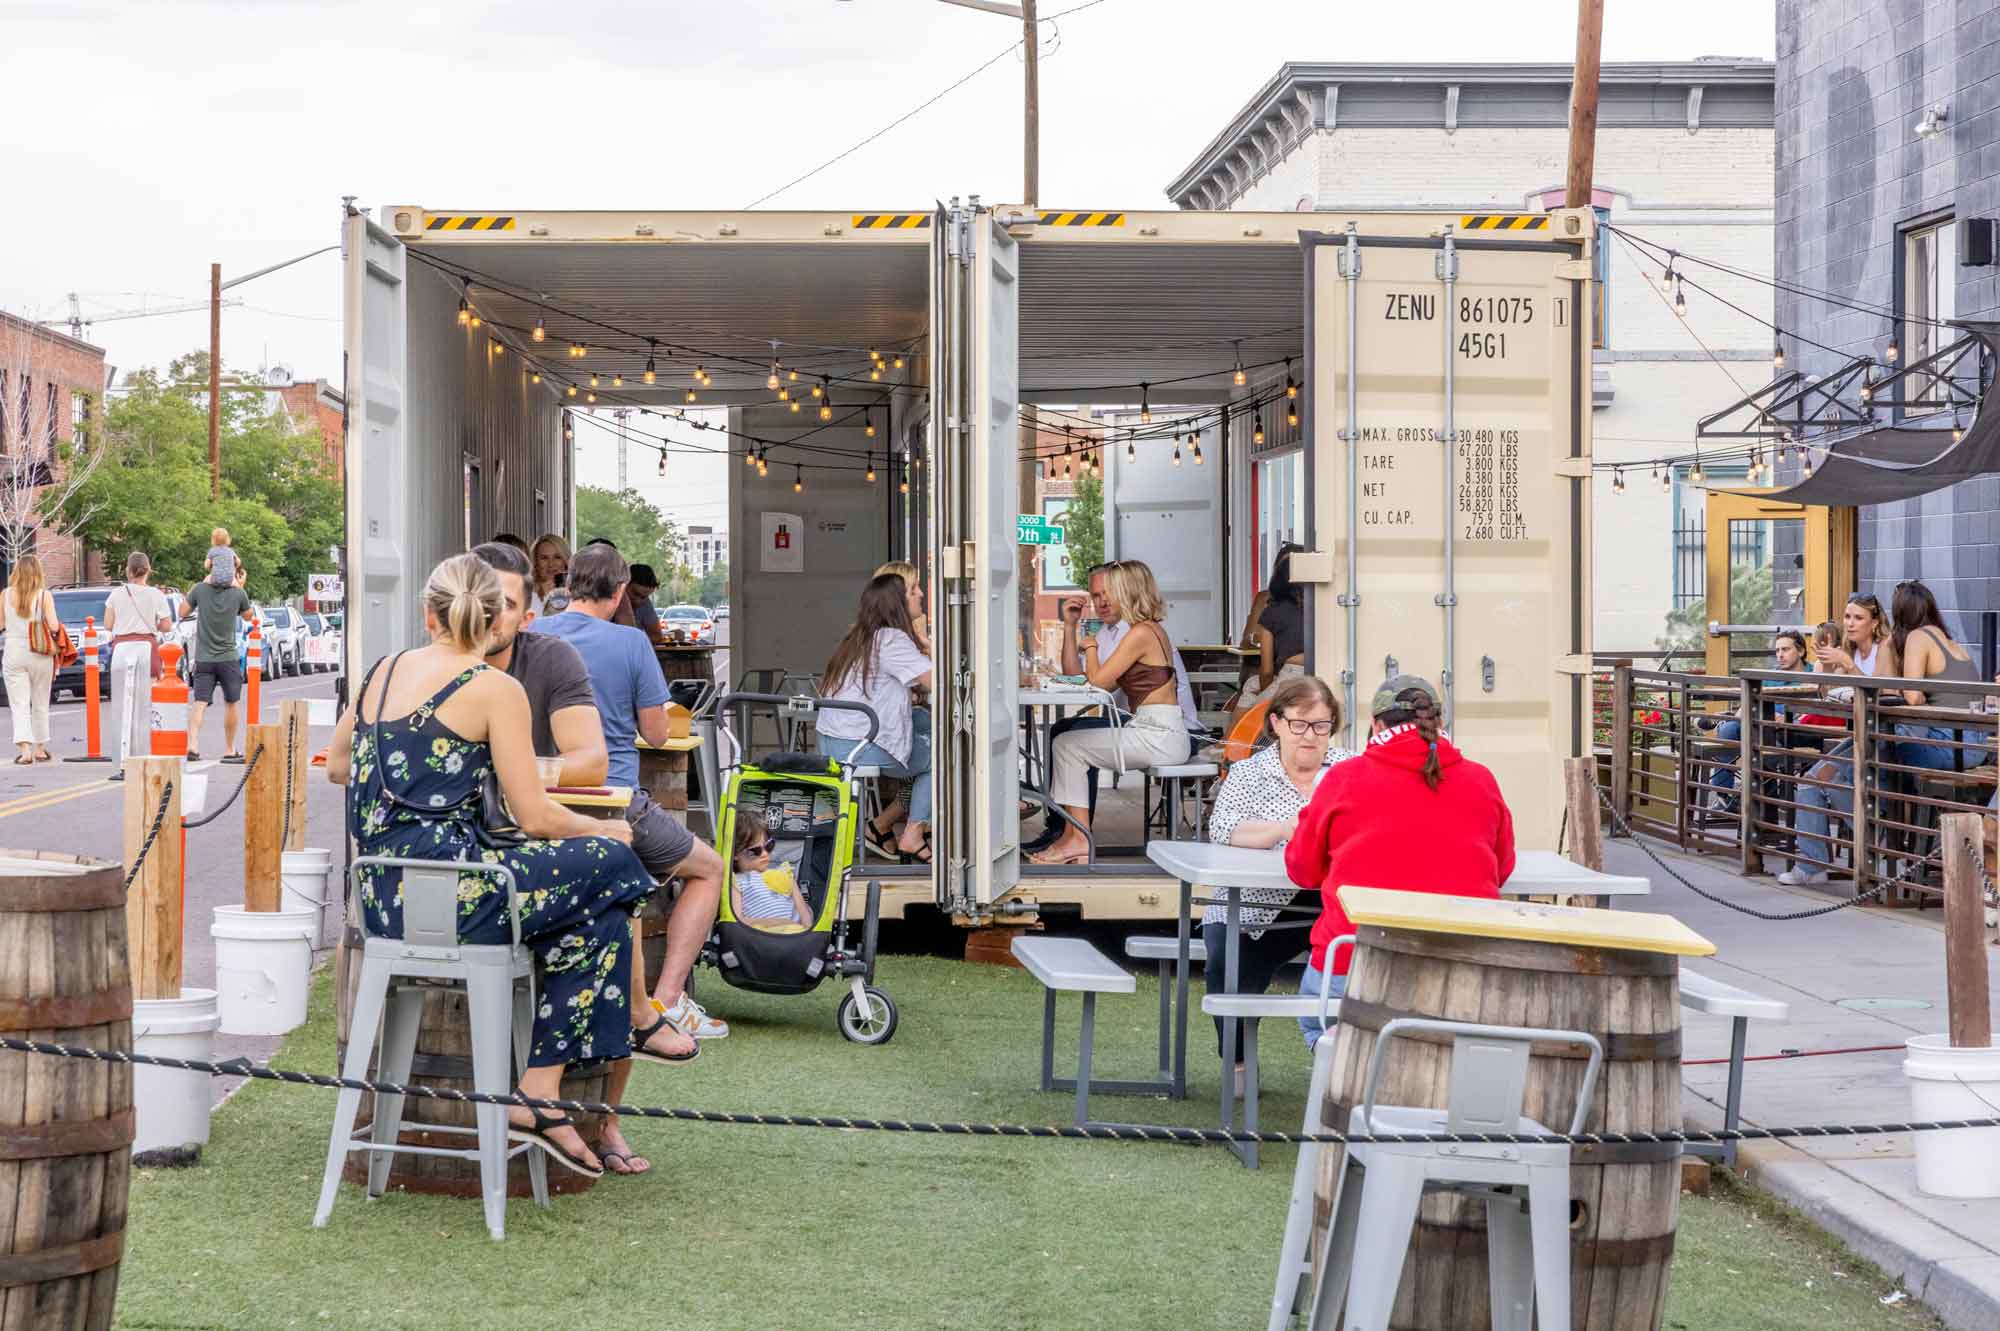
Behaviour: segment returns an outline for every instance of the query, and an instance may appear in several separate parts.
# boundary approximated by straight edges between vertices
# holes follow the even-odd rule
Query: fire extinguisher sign
[[[761,515],[761,548],[760,571],[767,573],[802,573],[805,565],[804,524],[801,514],[766,512]]]

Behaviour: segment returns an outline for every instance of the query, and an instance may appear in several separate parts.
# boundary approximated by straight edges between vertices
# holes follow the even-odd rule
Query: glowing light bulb
[[[531,334],[532,340],[538,344],[545,341],[546,333],[543,317],[538,315],[536,324]]]
[[[903,356],[897,355],[893,360],[893,368],[897,370],[901,370],[905,368],[905,360]]]
[[[1128,438],[1127,457],[1128,462],[1136,462],[1136,451],[1135,444]]]
[[[663,450],[660,454],[658,462],[658,474],[664,477],[667,473],[667,459],[666,454]]]
[[[1260,411],[1257,415],[1253,432],[1253,444],[1260,447],[1265,441],[1265,434]]]
[[[685,389],[685,401],[689,404],[694,404],[697,400],[697,391],[692,387]]]
[[[1175,445],[1172,456],[1172,464],[1177,467],[1181,465],[1181,455],[1180,442],[1177,436],[1175,441]]]
[[[793,488],[795,493],[799,493],[803,491],[802,465],[795,465],[795,476]]]
[[[599,377],[596,373],[592,373],[589,380],[589,385],[593,388],[598,387],[600,382]]]
[[[650,353],[642,377],[644,382],[649,385],[655,383],[657,378],[657,372],[655,359]]]
[[[532,384],[539,385],[542,377],[538,369],[531,371],[530,378]]]
[[[1786,365],[1786,355],[1781,340],[1774,341],[1773,362],[1774,369],[1782,370]]]
[[[617,388],[622,388],[623,384],[622,375],[614,373],[612,383],[612,387]]]
[[[1151,423],[1152,419],[1149,400],[1149,384],[1141,383],[1142,399],[1140,415],[1141,423]]]
[[[577,396],[578,390],[576,385],[572,383],[567,386],[566,393],[568,397],[573,397]]]
[[[866,480],[873,485],[877,480],[877,473],[872,458],[872,452],[870,452],[867,459]]]
[[[780,365],[775,359],[767,379],[767,389],[776,390],[780,389]]]
[[[457,321],[461,327],[469,326],[471,316],[469,302],[462,296],[458,304]]]
[[[1193,441],[1192,454],[1192,461],[1196,466],[1204,465],[1204,460],[1198,437]]]

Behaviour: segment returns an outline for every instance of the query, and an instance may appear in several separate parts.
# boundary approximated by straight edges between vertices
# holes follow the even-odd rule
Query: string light
[[[1176,435],[1172,459],[1173,465],[1177,467],[1181,465],[1181,456],[1180,439]]]
[[[795,463],[795,477],[793,487],[794,493],[801,493],[803,490],[803,482],[802,465]]]
[[[694,404],[697,400],[697,392],[695,388],[691,386],[685,390],[685,401],[689,404]]]
[[[658,475],[664,477],[667,473],[667,455],[664,449],[662,449],[659,456],[658,465]]]
[[[823,422],[831,421],[833,417],[833,406],[831,402],[830,387],[830,381],[827,381],[825,388],[820,391],[821,400],[819,410],[819,419]]]
[[[823,376],[822,383],[813,385],[811,389],[812,396],[816,399],[821,398],[824,394],[824,385],[830,384],[830,380]]]
[[[867,455],[866,479],[868,483],[872,484],[877,481],[877,474],[873,460],[872,450]]]
[[[1774,369],[1780,370],[1784,369],[1786,362],[1786,356],[1782,341],[1782,334],[1774,337],[1774,349],[1772,358]]]
[[[566,395],[572,398],[576,397],[578,393],[578,387],[573,383],[567,385]]]
[[[1265,433],[1260,409],[1256,415],[1252,441],[1254,446],[1262,446],[1265,441]]]
[[[873,417],[872,409],[864,410],[865,436],[871,439],[875,437],[877,432]]]
[[[462,327],[469,326],[471,317],[469,301],[463,295],[458,303],[457,322]]]
[[[623,387],[622,375],[615,373],[612,380],[612,386],[614,389]]]
[[[1811,455],[1809,448],[1804,448],[1803,467],[1803,478],[1810,478],[1813,473],[1813,467]]]
[[[779,386],[777,390],[777,399],[782,402],[788,400],[790,395],[788,389],[783,386]]]
[[[905,368],[905,359],[900,353],[893,359],[893,368],[897,370],[901,370]]]
[[[757,464],[758,473],[760,477],[768,477],[768,446],[760,451]]]
[[[569,411],[563,411],[562,418],[563,435],[566,441],[573,440],[574,436],[573,429],[573,419]]]
[[[657,373],[655,354],[656,345],[649,340],[649,354],[642,377],[644,383],[650,385],[656,383]]]
[[[1687,308],[1684,285],[1680,277],[1676,274],[1675,281],[1675,294],[1673,303],[1676,314],[1685,319]]]
[[[1291,371],[1292,360],[1288,356],[1285,360],[1286,376],[1286,396],[1288,400],[1296,400],[1299,394],[1299,387]]]
[[[780,362],[774,358],[767,380],[767,389],[779,391],[781,399],[784,396],[780,386]]]
[[[532,384],[539,385],[542,379],[539,369],[535,368],[530,373],[530,380]]]
[[[585,397],[586,401],[594,404],[597,399],[595,392],[586,392]]]
[[[1892,324],[1885,350],[1885,359],[1892,364],[1899,360],[1900,349],[1897,337]]]
[[[576,359],[583,359],[587,354],[587,347],[581,343],[572,343],[569,349],[569,357]]]
[[[1625,491],[1625,483],[1623,479],[1622,469],[1614,470],[1614,477],[1612,485],[1612,492],[1616,495],[1622,495]]]
[[[871,381],[880,381],[881,377],[881,367],[879,363],[871,365],[869,373],[869,377]]]
[[[789,368],[787,372],[787,379],[792,382],[797,382],[799,378],[799,374],[797,368]]]
[[[1872,401],[1874,386],[1871,378],[1865,372],[1859,390],[1859,400],[1864,404]]]
[[[599,376],[593,372],[588,380],[590,388],[594,388],[598,387],[600,383]]]
[[[1198,435],[1192,438],[1192,461],[1197,467],[1205,464]]]
[[[696,382],[704,386],[709,386],[710,380],[704,366],[698,364],[693,371],[693,377]]]
[[[1149,398],[1149,384],[1141,382],[1141,401],[1140,420],[1142,424],[1149,424],[1152,420]]]
[[[546,334],[543,316],[538,313],[536,323],[531,335],[532,340],[538,344],[545,341]]]
[[[789,405],[791,412],[795,414],[801,412],[803,400],[795,397],[789,400]]]
[[[1296,407],[1288,404],[1286,419],[1289,428],[1296,429],[1299,425],[1299,414]]]
[[[1672,475],[1671,466],[1667,471],[1659,476],[1662,492],[1665,493],[1670,492]]]
[[[1128,438],[1127,449],[1127,457],[1128,463],[1136,463],[1136,450],[1134,442]]]
[[[1952,440],[1955,445],[1962,440],[1964,429],[1961,417],[1955,411],[1952,432]]]
[[[489,339],[491,349],[491,353],[495,358],[504,356],[506,350],[505,345],[496,339]]]
[[[744,461],[746,468],[751,469],[755,469],[757,465],[757,450],[754,446],[745,448]]]
[[[1237,340],[1233,343],[1236,349],[1235,366],[1233,374],[1233,381],[1236,386],[1244,386],[1247,382],[1247,374],[1243,363],[1241,349],[1241,341]]]
[[[872,346],[868,348],[867,353],[871,361],[879,362],[883,359],[878,350]]]

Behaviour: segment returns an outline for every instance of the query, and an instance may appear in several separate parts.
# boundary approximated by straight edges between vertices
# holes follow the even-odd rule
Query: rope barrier
[[[237,788],[213,811],[192,820],[183,819],[184,828],[198,828],[204,826],[218,818],[232,806],[235,801],[242,793],[254,769],[261,761],[265,751],[260,748],[245,766],[243,776]]]
[[[0,1037],[0,1050],[169,1069],[459,1103],[517,1106],[647,1119],[749,1126],[818,1128],[926,1135],[1162,1142],[1189,1144],[1453,1144],[1618,1146],[1656,1144],[1724,1144],[1733,1142],[1836,1138],[1931,1131],[2000,1128],[2000,1117],[1895,1123],[1810,1125],[1758,1128],[1557,1134],[1457,1133],[1388,1134],[1256,1132],[1144,1124],[1043,1125],[865,1118],[824,1115],[741,1113],[676,1107],[642,1106],[464,1091],[273,1069],[239,1058],[221,1063]]]
[[[163,784],[159,805],[147,833],[124,882],[123,890],[128,893],[141,870],[160,833],[174,789],[173,782],[169,780]]]

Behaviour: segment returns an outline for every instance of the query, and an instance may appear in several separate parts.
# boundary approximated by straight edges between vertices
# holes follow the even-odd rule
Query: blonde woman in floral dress
[[[655,888],[632,848],[628,824],[587,818],[548,800],[534,762],[528,701],[519,683],[485,664],[482,649],[503,602],[498,576],[474,555],[447,558],[432,574],[422,596],[431,645],[377,663],[341,722],[329,750],[328,775],[336,784],[350,785],[349,822],[361,855],[503,863],[516,875],[522,941],[537,955],[542,973],[530,1051],[519,1089],[533,1098],[555,1098],[569,1065],[637,1056],[673,1062],[648,1046],[670,1034],[655,1018],[642,983],[636,983],[633,913]],[[510,1109],[510,1137],[530,1142],[578,1173],[596,1178],[604,1169],[567,1116],[521,1107]],[[505,888],[490,875],[464,875],[458,892],[460,940],[469,943],[503,943],[511,937]],[[370,931],[392,937],[402,933],[401,871],[384,868],[362,872],[361,901]],[[477,836],[481,780],[495,771],[513,817],[530,840],[502,851],[484,847]]]

